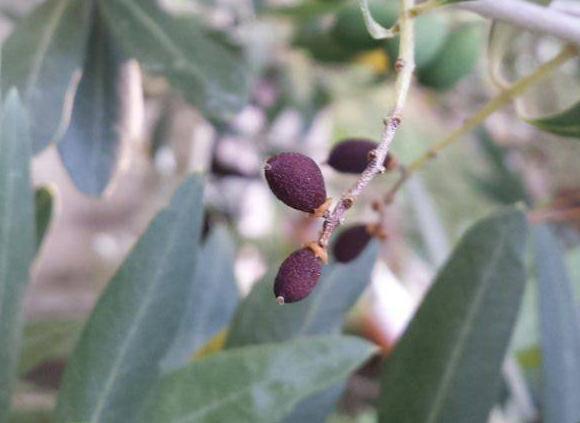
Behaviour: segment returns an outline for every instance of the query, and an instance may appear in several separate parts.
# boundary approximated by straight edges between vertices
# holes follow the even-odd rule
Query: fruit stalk
[[[391,144],[401,123],[402,113],[410,87],[415,66],[414,52],[415,48],[414,29],[414,22],[408,11],[414,6],[414,0],[400,0],[401,12],[399,19],[400,37],[400,43],[399,56],[394,67],[398,73],[395,85],[395,100],[391,112],[383,118],[384,125],[380,143],[369,163],[354,185],[344,192],[338,202],[332,210],[325,218],[319,238],[319,244],[325,248],[328,244],[330,238],[338,226],[343,222],[346,212],[374,177],[384,171],[383,165]]]
[[[521,95],[534,85],[557,69],[561,65],[577,55],[578,53],[575,47],[570,45],[563,48],[557,56],[538,67],[535,71],[519,80],[493,98],[476,113],[466,120],[462,126],[452,131],[449,135],[439,142],[435,144],[419,157],[406,166],[401,166],[401,173],[399,178],[384,196],[384,203],[388,204],[392,203],[397,193],[405,183],[413,174],[422,169],[432,160],[436,158],[442,150],[462,139],[462,137],[484,122],[488,117],[496,111],[512,102],[513,99]]]

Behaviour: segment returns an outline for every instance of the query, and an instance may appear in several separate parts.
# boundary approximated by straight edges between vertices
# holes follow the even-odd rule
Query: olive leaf
[[[160,362],[174,340],[192,293],[191,276],[194,273],[203,213],[202,200],[203,185],[200,177],[192,176],[177,190],[169,207],[159,213],[110,282],[97,304],[68,363],[58,401],[55,422],[140,422],[138,416],[150,390],[157,381],[160,374]]]
[[[540,226],[534,229],[535,261],[537,272],[539,311],[541,334],[543,378],[543,417],[547,423],[574,423],[580,421],[580,322],[577,305],[575,302],[570,278],[564,262],[562,248],[550,228],[546,226]]]
[[[13,86],[18,88],[30,115],[32,144],[34,152],[38,152],[51,143],[59,140],[66,126],[84,58],[88,36],[91,11],[93,6],[91,1],[66,0],[48,0],[36,8],[31,14],[20,21],[3,45],[3,68],[2,89],[4,93]]]
[[[520,210],[508,208],[477,223],[466,233],[441,271],[392,355],[387,360],[382,376],[382,391],[379,408],[380,422],[429,422],[484,423],[496,399],[501,379],[501,369],[524,290],[526,275],[524,261],[527,233],[526,217]]]
[[[556,114],[533,119],[526,119],[527,122],[545,131],[558,135],[570,137],[580,138],[580,101],[568,109]]]
[[[130,131],[131,108],[141,109],[143,100],[138,70],[128,60],[113,40],[106,23],[98,9],[94,14],[82,76],[78,86],[69,126],[58,146],[59,153],[65,168],[78,189],[87,194],[94,196],[100,196],[108,185],[116,169],[123,139],[131,136]],[[139,94],[132,93],[135,89],[139,90]]]
[[[222,120],[229,118],[239,111],[246,103],[249,95],[249,68],[240,49],[220,33],[209,29],[199,20],[192,17],[174,17],[161,8],[156,0],[102,0],[99,5],[109,26],[129,55],[136,58],[145,69],[151,72],[165,76],[172,85],[192,104],[201,108],[209,117]]]
[[[9,408],[12,389],[17,375],[18,358],[20,353],[22,322],[22,304],[25,290],[29,281],[29,269],[36,250],[34,212],[34,196],[31,184],[30,173],[31,147],[27,114],[15,89],[9,91],[2,109],[2,116],[0,122],[0,341],[0,422],[6,421]]]
[[[226,422],[270,423],[278,421],[290,412],[296,403],[314,393],[345,379],[349,374],[367,360],[376,348],[361,339],[345,336],[318,336],[280,343],[251,346],[224,351],[193,363],[184,369],[166,375],[150,397],[149,406],[143,413],[144,421],[153,423]]]

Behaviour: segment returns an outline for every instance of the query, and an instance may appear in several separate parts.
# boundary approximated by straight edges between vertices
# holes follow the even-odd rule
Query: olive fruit
[[[354,138],[344,140],[334,146],[329,155],[327,160],[327,164],[337,171],[342,173],[359,174],[363,172],[367,166],[369,161],[369,154],[379,146],[376,142],[366,139],[358,139]],[[383,164],[386,169],[390,169],[395,162],[389,152]]]
[[[278,199],[290,207],[302,211],[309,213],[317,214],[327,206],[327,201],[325,183],[320,168],[311,158],[299,153],[281,153],[268,159],[264,168],[265,176],[271,190]]]
[[[306,247],[292,253],[281,265],[275,279],[274,288],[274,294],[279,304],[290,303],[300,301],[309,295],[316,285],[320,278],[323,263],[321,259],[317,257],[315,253],[311,248]]]
[[[481,26],[476,24],[469,24],[463,26],[451,33],[443,47],[437,56],[423,68],[418,70],[417,75],[418,81],[423,85],[441,91],[452,88],[456,83],[472,72],[479,58],[483,39]]]
[[[358,257],[368,244],[372,237],[367,225],[361,224],[353,225],[342,231],[337,238],[333,245],[332,251],[335,258],[338,262],[346,263],[351,261]]]

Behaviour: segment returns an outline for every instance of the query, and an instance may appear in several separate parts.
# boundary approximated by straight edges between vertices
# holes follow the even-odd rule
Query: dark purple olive
[[[368,230],[367,225],[358,224],[350,227],[342,231],[338,236],[333,246],[333,254],[337,261],[342,263],[346,263],[351,261],[358,257],[368,244],[372,237]]]
[[[269,158],[264,168],[265,176],[270,188],[277,198],[287,205],[295,209],[309,213],[315,213],[324,205],[327,199],[325,185],[323,177],[319,167],[312,159],[304,155],[297,153],[282,153]]]
[[[274,289],[274,294],[279,304],[296,302],[301,300],[308,296],[317,284],[321,274],[322,262],[310,248],[305,247],[292,253],[281,265],[275,280]]]
[[[347,139],[335,145],[331,151],[327,161],[328,165],[337,171],[342,173],[359,174],[363,172],[367,166],[369,161],[369,153],[378,147],[378,143],[367,139]],[[387,170],[391,164],[391,154],[389,152],[383,164]]]

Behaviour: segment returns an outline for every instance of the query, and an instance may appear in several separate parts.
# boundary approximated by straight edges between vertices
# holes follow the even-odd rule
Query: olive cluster
[[[270,189],[279,200],[290,207],[317,217],[323,217],[327,215],[331,202],[327,195],[324,178],[318,164],[309,157],[299,153],[285,152],[269,158],[264,167],[264,174]],[[281,265],[274,283],[274,295],[280,304],[295,302],[307,297],[317,284],[321,274],[322,266],[328,262],[326,248],[314,240],[302,248],[292,253]],[[337,144],[331,151],[326,163],[335,170],[342,173],[359,174],[365,170],[371,157],[378,146],[376,142],[365,139],[347,139]],[[344,230],[333,246],[333,253],[338,262],[347,262],[355,258],[365,247],[373,236],[381,236],[379,225],[365,225],[359,224]],[[389,153],[383,165],[386,170],[393,169],[397,164]]]

